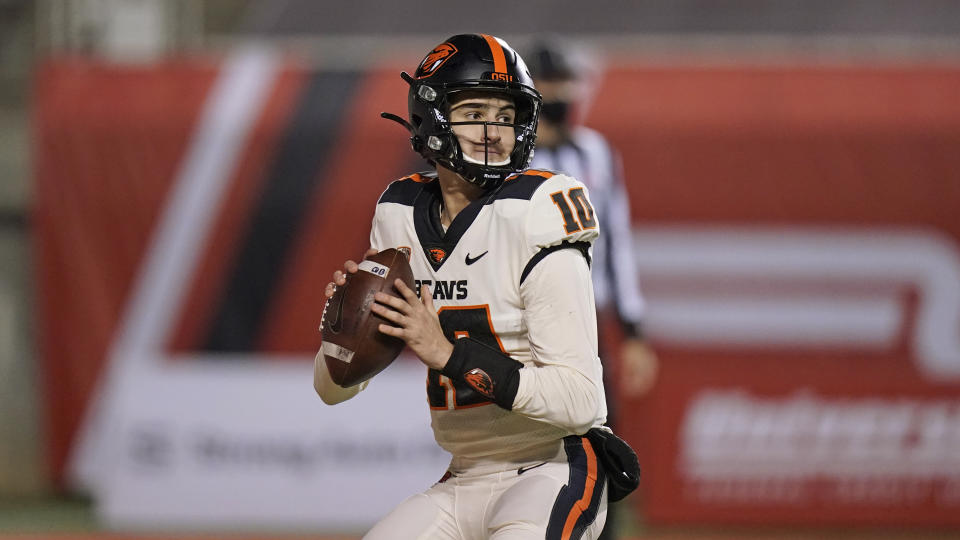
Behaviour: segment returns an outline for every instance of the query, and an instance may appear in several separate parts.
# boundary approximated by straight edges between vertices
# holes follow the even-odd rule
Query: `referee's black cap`
[[[533,79],[548,80],[565,80],[576,79],[578,75],[573,54],[569,47],[562,44],[556,38],[544,38],[536,41],[524,57]]]

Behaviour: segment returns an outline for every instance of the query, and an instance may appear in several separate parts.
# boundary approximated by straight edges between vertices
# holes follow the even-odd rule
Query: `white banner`
[[[402,359],[373,380],[367,390],[348,402],[332,408],[323,404],[312,388],[312,356],[283,359],[265,355],[196,354],[172,357],[164,345],[199,260],[198,256],[247,137],[274,84],[279,63],[273,51],[250,46],[231,54],[210,93],[159,223],[151,241],[110,349],[110,357],[70,460],[73,483],[94,493],[100,516],[110,528],[145,529],[174,528],[307,530],[311,529],[356,531],[368,528],[404,498],[431,485],[443,475],[450,457],[434,442],[425,395],[426,368],[416,360]]]
[[[201,361],[168,359],[165,369],[144,372],[124,388],[110,449],[112,468],[99,498],[100,513],[110,527],[126,529],[188,528],[245,529],[261,527],[284,530],[364,531],[406,497],[429,487],[443,475],[450,457],[434,441],[424,392],[425,368],[417,362],[401,360],[375,378],[367,389],[352,400],[332,407],[324,404],[314,392],[309,362],[271,362],[209,358]]]

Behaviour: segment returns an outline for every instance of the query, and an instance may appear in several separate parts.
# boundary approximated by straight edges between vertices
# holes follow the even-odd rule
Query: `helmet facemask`
[[[437,104],[433,117],[438,120],[432,133],[420,130],[426,137],[425,157],[457,173],[470,182],[485,188],[497,186],[508,176],[526,168],[531,158],[536,131],[535,121],[539,103],[529,97],[504,91],[500,88],[479,90],[471,89],[464,91],[454,90],[444,94],[444,98]],[[496,97],[510,102],[514,112],[512,121],[468,120],[453,121],[451,109],[460,106],[461,102],[475,98],[480,99],[487,97]],[[473,155],[464,148],[474,148]],[[476,149],[482,149],[482,155],[477,154]],[[469,97],[462,96],[469,91]]]

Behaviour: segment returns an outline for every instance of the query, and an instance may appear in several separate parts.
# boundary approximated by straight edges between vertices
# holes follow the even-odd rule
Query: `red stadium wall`
[[[737,297],[739,288],[793,293],[799,301],[812,292],[838,297],[884,295],[894,299],[904,313],[891,341],[881,346],[835,346],[826,341],[798,347],[657,342],[656,329],[650,329],[662,363],[661,378],[651,394],[624,404],[635,416],[623,429],[639,450],[645,471],[642,497],[646,516],[656,522],[939,524],[960,524],[960,495],[955,456],[960,440],[960,386],[956,377],[932,377],[918,369],[917,314],[937,293],[914,279],[878,279],[866,273],[855,279],[835,279],[822,275],[762,275],[749,285],[722,274],[677,284],[664,276],[641,276],[647,297],[675,293],[678,286],[693,296],[718,289]],[[590,120],[624,152],[635,226],[672,225],[757,230],[852,231],[921,230],[943,241],[948,258],[956,260],[960,232],[960,70],[929,68],[619,68],[607,73]],[[764,466],[751,467],[727,453],[754,458],[773,455]],[[958,336],[957,305],[951,305],[947,333]],[[727,471],[695,471],[705,463],[702,453],[717,460],[705,462]],[[651,319],[655,319],[657,304],[651,297]]]
[[[37,349],[41,359],[46,392],[47,433],[51,467],[60,478],[74,436],[94,390],[113,333],[137,267],[205,95],[216,71],[214,66],[169,65],[139,70],[118,70],[87,63],[65,61],[46,65],[37,72],[34,91],[34,135],[35,191],[33,217],[38,300]]]
[[[907,279],[838,281],[771,277],[753,288],[861,296],[881,293],[896,299],[905,314],[893,340],[883,346],[717,346],[662,337],[651,324],[651,337],[662,361],[661,378],[650,395],[625,401],[621,430],[638,448],[644,470],[643,487],[633,499],[654,522],[960,524],[960,480],[938,473],[960,443],[960,383],[949,377],[933,377],[919,368],[915,343],[916,315],[929,300],[924,284]],[[607,134],[624,155],[635,226],[711,229],[884,231],[895,227],[934,232],[953,251],[960,243],[960,69],[933,67],[897,68],[838,67],[666,68],[620,65],[607,72],[588,123]],[[405,111],[405,86],[392,66],[361,73],[316,72],[288,63],[275,84],[238,163],[167,347],[171,350],[233,350],[311,354],[320,343],[316,332],[326,277],[343,259],[363,253],[373,203],[388,181],[418,167],[400,128],[379,118],[379,111]],[[55,61],[38,70],[35,88],[35,236],[38,297],[38,345],[44,370],[51,469],[61,478],[73,441],[93,392],[139,263],[218,67],[215,63],[177,62],[142,69],[109,67],[75,61]],[[294,148],[299,137],[322,142],[295,221],[281,208],[263,207],[279,174],[311,152]],[[753,470],[699,445],[751,445],[774,452],[799,448],[822,453],[816,460],[771,459],[773,469]],[[737,291],[738,284],[711,277],[692,284],[641,273],[655,319],[658,298],[684,291]],[[213,339],[234,309],[237,290],[264,295],[241,328],[247,335],[240,341]],[[267,275],[242,268],[257,249],[283,244]],[[832,455],[845,459],[874,448],[887,454],[861,456],[859,469],[824,470]],[[310,101],[311,91],[351,84],[334,102]],[[734,469],[698,473],[703,451]],[[769,422],[806,413],[795,431],[772,429]],[[856,435],[823,425],[853,415]],[[883,469],[895,457],[918,465],[892,471]],[[285,226],[266,234],[253,224],[284,222]],[[701,417],[719,422],[714,432],[697,427]],[[296,121],[311,113],[326,121],[302,126]]]
[[[51,469],[61,479],[73,440],[94,389],[138,266],[186,147],[218,69],[215,63],[179,62],[146,69],[108,67],[84,62],[50,62],[37,72],[35,88],[35,121],[36,204],[33,214],[38,281],[38,348],[44,367]],[[319,347],[318,318],[323,305],[322,286],[333,268],[365,251],[373,205],[386,183],[407,173],[412,160],[402,129],[378,117],[381,110],[404,110],[403,82],[394,69],[355,73],[357,93],[330,105],[343,110],[331,125],[314,125],[315,139],[325,135],[333,143],[318,166],[304,217],[293,228],[276,231],[265,242],[283,240],[289,243],[275,281],[248,285],[271,290],[251,345],[243,344],[252,351],[309,353]],[[171,352],[202,349],[227,290],[225,283],[239,272],[240,252],[253,233],[250,226],[272,172],[283,166],[280,147],[301,134],[290,128],[311,78],[322,77],[291,62],[279,76],[236,168],[181,314],[167,345]],[[285,208],[272,208],[273,216],[284,214]]]

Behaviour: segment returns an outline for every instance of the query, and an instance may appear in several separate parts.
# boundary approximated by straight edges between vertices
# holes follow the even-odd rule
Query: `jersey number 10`
[[[564,222],[564,227],[566,234],[571,234],[578,231],[594,228],[597,224],[594,210],[581,186],[567,190],[566,198],[561,190],[549,195],[560,211]],[[570,204],[571,202],[576,211],[576,218]]]

